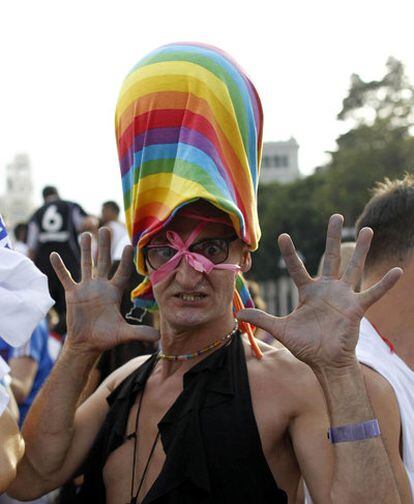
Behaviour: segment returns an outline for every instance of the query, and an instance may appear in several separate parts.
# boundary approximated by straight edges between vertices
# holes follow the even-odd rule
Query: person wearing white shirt
[[[114,201],[107,201],[103,203],[101,211],[101,218],[102,224],[110,229],[111,233],[111,256],[113,261],[119,261],[121,258],[122,252],[125,246],[131,243],[126,228],[125,224],[119,221],[120,206]]]
[[[35,326],[45,315],[53,303],[47,288],[47,278],[34,266],[33,262],[23,255],[12,250],[6,227],[0,214],[0,332],[4,340],[9,344],[15,347],[23,344],[28,340]],[[10,370],[5,361],[0,356],[0,494],[5,491],[16,475],[17,464],[23,455],[24,451],[24,442],[10,408],[10,396],[8,392],[6,379]]]
[[[400,266],[404,272],[401,279],[397,283],[386,295],[368,309],[360,326],[360,336],[356,351],[359,361],[369,368],[368,372],[375,376],[377,385],[372,397],[380,406],[389,425],[388,434],[393,448],[388,456],[404,465],[411,490],[411,495],[414,503],[414,330],[414,298],[413,294],[414,276],[414,177],[408,174],[404,179],[391,181],[386,179],[384,183],[378,184],[372,198],[367,204],[356,224],[356,232],[367,225],[374,230],[374,236],[365,264],[361,288],[366,289],[372,285],[392,266]],[[397,479],[400,488],[409,486],[401,478]]]

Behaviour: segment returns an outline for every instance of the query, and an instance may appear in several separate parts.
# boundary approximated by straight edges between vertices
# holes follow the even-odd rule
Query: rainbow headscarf
[[[116,136],[121,170],[127,228],[135,251],[135,259],[139,273],[146,274],[142,250],[152,236],[168,223],[183,206],[202,198],[228,214],[239,237],[253,250],[257,248],[260,235],[256,200],[261,152],[263,115],[259,97],[252,83],[240,67],[226,54],[217,48],[197,43],[180,43],[163,46],[142,59],[129,73],[122,86],[116,109]],[[155,307],[150,283],[147,278],[133,293],[135,305],[151,309]],[[236,282],[246,307],[251,306],[244,283],[240,277]]]

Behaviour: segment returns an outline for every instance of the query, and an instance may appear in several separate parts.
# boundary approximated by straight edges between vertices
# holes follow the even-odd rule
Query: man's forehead
[[[227,214],[221,211],[212,205],[204,201],[197,201],[196,203],[183,207],[165,227],[158,233],[153,236],[151,242],[163,240],[165,238],[167,231],[175,231],[184,238],[191,232],[201,223],[205,223],[198,238],[209,237],[216,237],[227,236],[235,232],[230,219]]]

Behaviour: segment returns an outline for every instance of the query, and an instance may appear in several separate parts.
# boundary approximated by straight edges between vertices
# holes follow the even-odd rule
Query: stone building
[[[285,183],[291,182],[301,177],[298,162],[298,152],[299,146],[295,139],[292,137],[286,141],[264,142],[261,166],[260,180],[260,184],[266,184],[274,182]]]
[[[0,211],[10,232],[17,223],[27,221],[34,209],[33,200],[33,187],[30,164],[28,156],[24,154],[18,154],[12,162],[6,166],[6,192],[0,199]]]

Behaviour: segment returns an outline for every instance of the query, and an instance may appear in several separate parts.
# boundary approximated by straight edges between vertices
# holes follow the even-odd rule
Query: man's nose
[[[200,272],[196,270],[190,265],[184,256],[177,267],[175,277],[176,281],[180,284],[180,286],[188,290],[194,288],[199,283],[203,276],[203,272]]]

